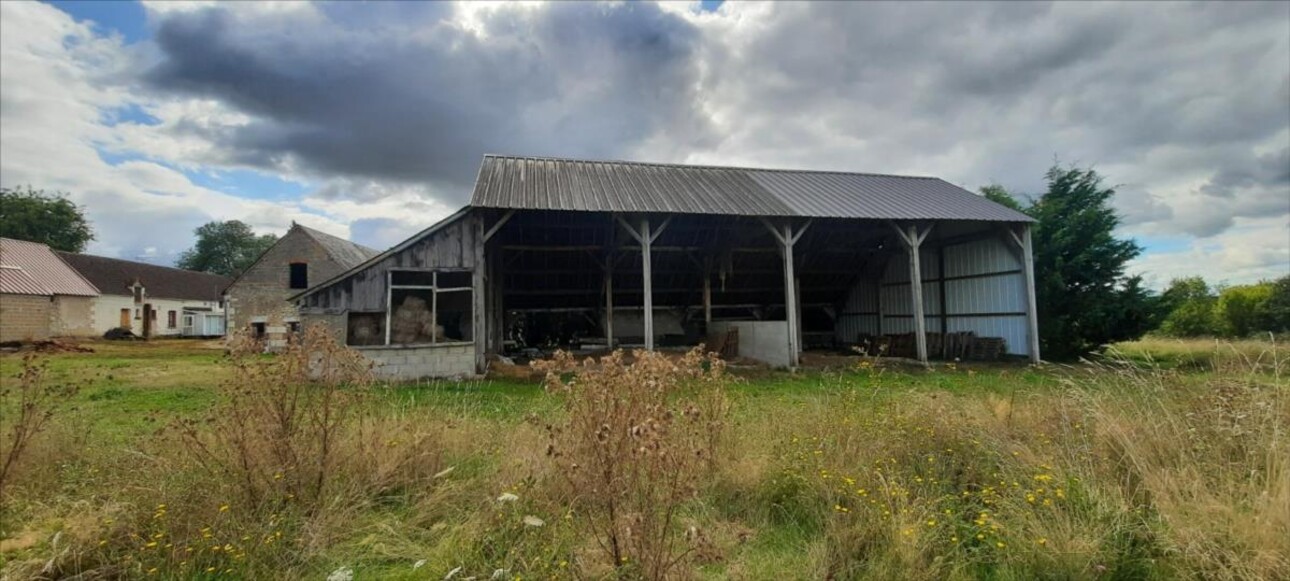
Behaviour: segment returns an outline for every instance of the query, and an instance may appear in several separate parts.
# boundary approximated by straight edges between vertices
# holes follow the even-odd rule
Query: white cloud
[[[1146,255],[1132,269],[1165,278],[1206,268],[1210,277],[1238,282],[1290,272],[1290,45],[1290,4],[887,4],[727,2],[716,12],[700,12],[692,2],[645,4],[353,3],[147,3],[156,39],[127,47],[95,33],[48,5],[3,3],[0,182],[67,190],[89,207],[101,235],[96,251],[135,254],[150,246],[167,256],[190,244],[190,229],[208,219],[240,218],[265,231],[282,231],[291,219],[381,246],[423,228],[464,203],[481,154],[491,152],[930,174],[970,188],[996,182],[1022,194],[1041,191],[1044,171],[1055,162],[1095,166],[1117,190],[1124,235],[1189,239],[1187,249]],[[257,170],[305,186],[308,193],[291,200],[255,200],[195,184],[183,172],[211,173],[234,168]],[[111,123],[112,110],[134,105],[158,121]],[[135,160],[113,166],[100,159],[99,150]]]

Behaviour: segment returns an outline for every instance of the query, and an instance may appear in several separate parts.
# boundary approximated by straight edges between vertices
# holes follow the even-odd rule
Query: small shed
[[[918,359],[969,357],[973,345],[1039,360],[1029,217],[938,178],[843,172],[787,170],[488,155],[483,160],[469,205],[398,245],[295,296],[303,322],[324,322],[350,345],[363,350],[386,376],[400,377],[444,376],[484,372],[489,354],[524,353],[556,347],[592,350],[628,346],[652,348],[733,342],[738,353],[779,366],[796,367],[804,350],[879,350]]]

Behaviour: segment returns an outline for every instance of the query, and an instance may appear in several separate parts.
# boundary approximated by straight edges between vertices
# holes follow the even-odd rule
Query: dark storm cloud
[[[451,206],[463,203],[483,152],[753,163],[778,166],[937,174],[971,189],[993,181],[1028,194],[1042,189],[1044,171],[1055,163],[1093,165],[1124,186],[1116,200],[1128,224],[1206,237],[1225,230],[1238,218],[1285,215],[1287,159],[1283,152],[1290,127],[1290,3],[782,3],[766,8],[732,3],[718,16],[686,18],[645,3],[561,3],[533,8],[509,6],[479,13],[479,31],[462,27],[451,5],[435,3],[324,4],[305,11],[278,13],[217,7],[192,12],[156,14],[159,63],[146,74],[153,89],[217,101],[252,118],[246,125],[175,124],[170,131],[192,133],[214,143],[224,163],[311,174],[324,183],[313,195],[320,199],[377,199],[388,187],[351,187],[360,183],[419,184]]]
[[[347,6],[326,6],[317,17],[255,15],[218,8],[164,16],[155,35],[163,60],[146,74],[149,85],[161,91],[217,100],[253,117],[252,123],[210,135],[236,164],[279,170],[289,165],[327,176],[363,177],[430,184],[463,201],[482,154],[490,152],[602,157],[618,155],[667,125],[686,118],[691,131],[701,131],[703,123],[692,111],[697,74],[693,54],[698,32],[686,21],[645,3],[590,7],[567,2],[527,12],[504,10],[486,13],[486,39],[445,21],[444,9],[377,2],[356,14]]]

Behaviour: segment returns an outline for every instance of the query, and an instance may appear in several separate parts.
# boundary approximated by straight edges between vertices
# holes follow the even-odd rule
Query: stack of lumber
[[[997,337],[977,337],[972,331],[947,333],[927,332],[927,350],[929,357],[947,360],[975,360],[980,361],[997,360],[1007,353],[1005,340]],[[916,358],[918,353],[914,333],[890,334],[879,337],[864,335],[858,337],[859,346],[857,350],[869,355],[882,355],[905,358]]]

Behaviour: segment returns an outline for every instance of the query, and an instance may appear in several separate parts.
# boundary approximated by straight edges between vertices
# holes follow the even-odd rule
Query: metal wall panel
[[[988,238],[945,247],[945,304],[948,315],[945,328],[950,332],[973,331],[979,336],[1005,338],[1009,354],[1028,355],[1026,336],[1026,296],[1018,258],[1001,239]],[[888,335],[914,332],[910,297],[908,260],[906,254],[896,254],[888,263],[877,294],[883,314],[882,331]],[[939,271],[936,248],[924,248],[921,253],[925,318],[928,332],[941,331]],[[875,317],[873,322],[863,326],[860,322],[839,320],[838,339],[849,342],[861,331],[872,333],[878,331]],[[872,283],[863,281],[850,293],[848,305],[859,304]]]

